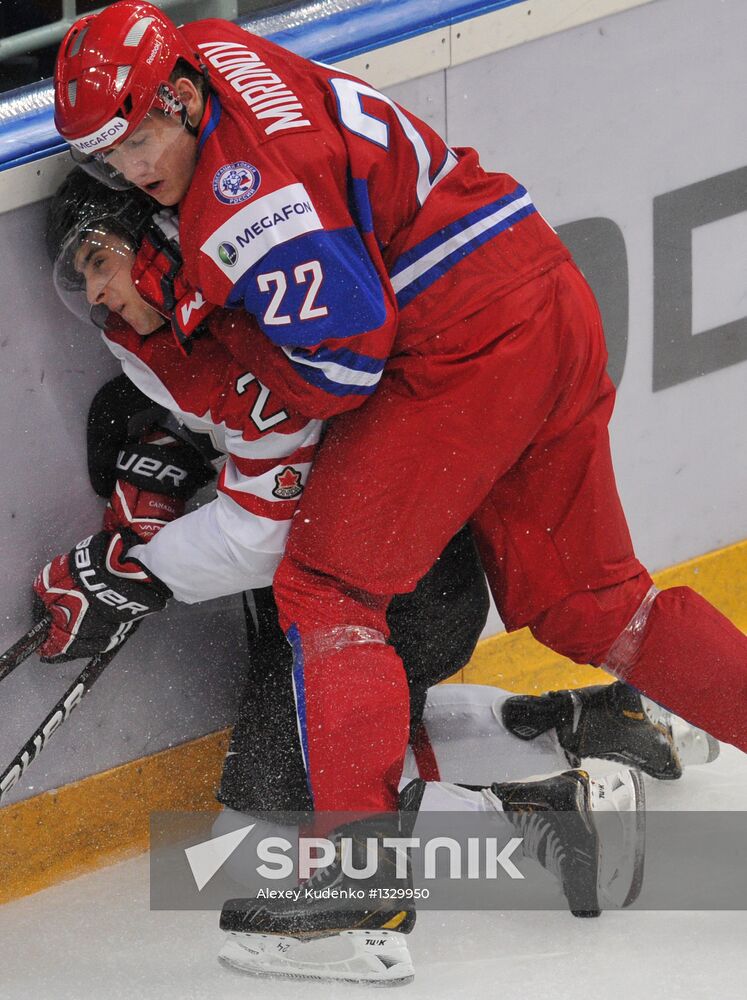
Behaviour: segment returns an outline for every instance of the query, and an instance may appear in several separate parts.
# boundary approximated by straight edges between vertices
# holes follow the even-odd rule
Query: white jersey
[[[215,448],[227,456],[214,501],[166,525],[146,544],[134,546],[130,552],[170,588],[177,600],[192,603],[270,585],[284,550],[290,524],[307,477],[323,424],[284,408],[253,374],[240,368],[218,342],[209,337],[193,337],[191,353],[185,357],[167,329],[142,338],[122,322],[113,319],[104,334],[104,342],[121,363],[124,373],[144,394],[176,415],[189,429],[208,434]]]

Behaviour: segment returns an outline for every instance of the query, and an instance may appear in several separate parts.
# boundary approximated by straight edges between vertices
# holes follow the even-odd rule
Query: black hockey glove
[[[214,476],[214,471],[192,445],[177,439],[167,432],[157,430],[145,435],[138,441],[132,440],[125,443],[118,454],[115,466],[117,480],[105,512],[103,524],[104,531],[114,531],[129,528],[137,535],[140,541],[146,543],[167,523],[182,515],[187,501]]]
[[[39,619],[46,614],[51,614],[52,622],[47,638],[38,651],[43,662],[64,662],[78,658],[87,658],[113,648],[121,642],[137,620],[164,608],[171,595],[170,589],[135,560],[127,558],[126,551],[139,540],[131,532],[115,533],[100,532],[79,542],[70,553],[56,557],[41,570],[33,584],[35,617]]]
[[[205,435],[193,433],[180,424],[174,416],[144,395],[123,374],[106,383],[96,394],[89,410],[87,428],[87,445],[89,476],[94,490],[109,501],[103,524],[105,530],[133,529],[142,542],[147,542],[165,524],[183,513],[186,501],[215,475],[214,461],[218,456]]]

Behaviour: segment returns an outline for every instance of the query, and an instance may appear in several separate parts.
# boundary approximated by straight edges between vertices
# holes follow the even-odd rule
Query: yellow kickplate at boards
[[[213,794],[219,781],[222,762],[228,747],[228,731],[222,731],[88,777],[79,781],[0,809],[0,903],[33,893],[61,881],[146,851],[149,845],[149,816],[152,811],[219,809]]]

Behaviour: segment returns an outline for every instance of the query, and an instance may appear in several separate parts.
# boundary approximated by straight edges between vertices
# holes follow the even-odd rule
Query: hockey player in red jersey
[[[92,403],[88,419],[88,462],[93,490],[110,500],[104,518],[104,530],[131,529],[146,545],[184,512],[185,501],[212,477],[222,454],[238,451],[239,432],[246,448],[261,446],[267,456],[280,427],[294,433],[300,423],[281,408],[272,412],[272,396],[260,387],[246,402],[247,388],[257,382],[249,372],[237,377],[236,367],[208,331],[227,318],[215,309],[195,342],[200,345],[186,363],[171,337],[159,335],[166,321],[140,297],[130,274],[136,251],[144,240],[180,265],[175,215],[157,211],[153,202],[135,189],[115,193],[76,168],[69,174],[53,198],[48,214],[46,241],[59,297],[74,313],[99,325],[105,342],[128,372],[103,386]],[[637,766],[656,777],[679,777],[683,763],[714,754],[713,745],[679,720],[655,730],[648,727],[639,696],[624,685],[509,699],[503,713],[507,730],[528,741],[553,728],[576,765],[586,756],[603,756]],[[487,617],[487,593],[473,546],[466,542],[464,530],[448,547],[412,596],[404,595],[390,606],[389,621],[410,680],[411,742],[415,749],[431,740],[419,727],[426,689],[467,661]],[[292,702],[291,690],[281,691],[286,645],[277,625],[277,612],[270,592],[255,595],[252,622],[253,687],[261,691],[267,673],[273,693],[263,710],[276,721],[271,740],[260,715],[244,721],[233,757],[246,757],[247,742],[258,742],[264,762],[277,749],[270,771],[284,772],[278,790],[259,780],[257,760],[229,780],[228,799],[244,810],[301,809],[309,805],[306,784],[289,777],[288,759],[296,753],[280,731],[296,726],[283,701]],[[156,547],[163,577],[175,582],[182,600],[215,597],[215,578],[224,590],[229,570],[220,566],[240,543],[230,530],[243,521],[267,520],[255,488],[233,499],[243,516],[222,521],[224,538],[204,531],[199,513],[162,534]],[[193,574],[194,564],[184,567],[185,536],[202,534],[201,558],[213,571]],[[244,553],[243,563],[255,563],[255,576],[269,579],[281,552]],[[460,709],[454,716],[464,720],[465,736],[485,727]],[[293,439],[287,438],[277,465],[286,470]],[[277,521],[287,520],[282,504],[274,505]],[[223,474],[218,494],[230,496]],[[428,751],[416,758],[427,771]],[[313,439],[318,430],[310,421],[305,429]],[[493,751],[484,755],[488,761],[504,755]],[[430,702],[443,702],[435,692]],[[418,660],[429,667],[412,667]]]
[[[107,569],[94,561],[119,536],[141,541],[127,550],[127,563],[159,567],[159,576],[140,584],[149,591],[169,585],[172,594],[189,603],[268,577],[281,556],[267,543],[282,537],[287,513],[279,502],[271,512],[279,523],[273,533],[258,481],[244,475],[245,494],[226,484],[225,469],[215,502],[183,517],[184,501],[212,470],[198,441],[207,435],[245,474],[255,448],[267,460],[278,448],[288,460],[288,440],[279,433],[291,419],[286,411],[270,407],[271,397],[263,390],[245,404],[246,389],[256,381],[250,372],[237,376],[236,366],[208,330],[226,318],[215,309],[184,360],[162,317],[141,298],[129,275],[136,248],[145,239],[178,264],[179,252],[172,213],[156,213],[152,201],[136,189],[113,193],[77,168],[64,181],[51,203],[46,234],[58,294],[75,313],[95,321],[126,372],[97,392],[88,418],[89,466],[94,490],[110,499],[104,518],[104,533],[84,544],[97,575]],[[458,711],[467,738],[483,735],[483,790],[438,784],[438,768],[453,768],[441,752],[437,761],[422,715],[427,687],[461,667],[472,651],[487,611],[485,584],[468,531],[461,531],[412,593],[393,600],[387,612],[393,644],[404,661],[410,692],[411,740],[421,774],[434,782],[422,791],[429,810],[442,808],[494,813],[499,792],[489,765],[509,779],[540,771],[563,771],[567,763],[557,742],[544,738],[524,747],[509,736],[502,750],[475,716]],[[310,808],[292,703],[290,650],[280,630],[270,591],[258,589],[246,600],[251,676],[221,783],[220,801],[245,812]],[[607,806],[634,814],[625,851],[611,850],[612,865],[587,866],[581,875],[567,864],[544,864],[559,877],[572,907],[586,909],[597,895],[605,904],[628,905],[639,889],[642,858],[642,788],[639,777],[627,771],[603,780],[569,772],[534,784],[553,794],[576,790],[573,806],[584,841],[602,844],[590,814]],[[58,599],[61,574],[46,569],[36,584],[36,595],[53,610],[54,626],[41,651],[47,659],[71,658],[89,652],[104,627],[94,601],[85,602],[77,548],[75,561],[61,557],[53,564],[69,573],[64,606],[74,613],[64,620]],[[676,754],[675,745],[650,723],[615,738],[616,751],[655,767]],[[576,846],[566,832],[543,818],[540,844],[555,830],[572,858]],[[242,959],[244,945],[231,938],[224,958]],[[265,551],[245,545],[246,537],[265,539]],[[607,878],[623,866],[626,873],[610,888]],[[299,429],[315,435],[314,420]]]
[[[104,530],[130,529],[146,544],[184,512],[185,501],[212,477],[220,455],[260,445],[266,457],[280,428],[295,434],[300,422],[282,409],[273,410],[272,399],[248,372],[238,376],[235,365],[208,332],[227,318],[215,309],[196,341],[200,348],[185,362],[172,338],[159,335],[166,320],[142,299],[130,276],[135,253],[145,240],[179,266],[180,254],[174,213],[157,211],[153,202],[135,189],[113,192],[77,168],[69,174],[53,198],[48,214],[46,241],[59,297],[74,313],[99,325],[105,342],[128,372],[103,386],[94,399],[88,417],[88,462],[93,490],[110,500],[104,518]],[[487,614],[487,593],[473,546],[463,539],[464,531],[447,548],[418,588],[418,600],[404,595],[390,606],[390,626],[398,635],[395,644],[409,667],[412,745],[427,744],[418,734],[426,688],[452,673],[468,659]],[[656,777],[678,777],[681,772],[675,738],[646,727],[638,695],[619,683],[575,695],[572,691],[509,700],[505,726],[519,738],[532,739],[549,729],[557,729],[575,763],[587,756],[605,756],[638,766]],[[218,564],[230,561],[241,536],[230,536],[243,521],[266,520],[267,507],[260,504],[258,483],[238,496],[226,484],[225,471],[218,494],[233,498],[243,517],[221,519],[225,537],[204,530],[199,514],[165,532],[150,551],[158,551],[162,577],[174,581],[182,601],[216,596],[215,578],[225,590],[229,572]],[[272,675],[272,718],[284,714],[292,693],[279,691],[286,646],[277,627],[277,611],[269,591],[255,597],[254,631],[267,633],[252,657],[262,661],[254,671],[253,686],[262,689],[262,672]],[[283,787],[272,793],[269,782],[259,789],[256,761],[252,772],[229,782],[244,809],[300,809],[308,803],[306,784],[288,779],[289,770],[277,758],[270,770],[284,771]],[[263,739],[259,716],[244,722],[241,741],[260,741],[264,758],[275,749],[287,758],[295,752],[274,727],[275,740]],[[194,564],[184,567],[185,536],[202,534],[201,559],[212,567],[212,573],[194,572]],[[242,562],[255,564],[255,576],[269,579],[282,553],[267,551],[261,554],[245,552]],[[694,759],[687,742],[702,746],[679,720],[671,730],[682,734],[684,758]],[[282,439],[277,467],[286,472],[294,439]],[[270,508],[280,523],[287,521],[283,504]],[[318,428],[300,423],[313,440]],[[427,669],[411,667],[416,660],[431,664]],[[233,585],[239,587],[247,577],[238,576]]]
[[[195,515],[174,526],[187,498],[206,478],[205,447],[191,447],[208,432],[213,442],[227,445],[242,427],[247,443],[285,421],[282,410],[259,421],[263,392],[250,408],[236,403],[235,367],[209,337],[209,328],[226,318],[213,310],[186,363],[158,314],[140,298],[129,274],[136,248],[144,238],[175,266],[180,261],[173,214],[156,213],[152,202],[137,191],[111,192],[77,169],[70,174],[51,203],[46,234],[58,293],[75,314],[94,320],[134,381],[122,376],[100,390],[88,415],[89,465],[94,490],[111,499],[103,520],[106,532],[131,529],[145,545],[128,551],[152,562],[154,552],[181,600],[208,598],[231,577],[233,544],[240,543],[242,521],[264,520],[252,503],[244,504],[235,519],[222,518],[220,534],[201,525],[199,558],[211,571],[192,574],[194,559],[184,539],[194,536]],[[538,784],[514,781],[521,775],[564,768],[563,749],[576,766],[585,756],[603,756],[638,766],[657,777],[678,777],[684,764],[711,759],[716,749],[704,735],[678,720],[650,721],[639,696],[624,685],[508,700],[490,689],[452,687],[431,693],[427,715],[422,716],[426,687],[460,666],[470,653],[485,617],[484,583],[469,538],[461,531],[413,593],[393,600],[387,612],[394,646],[403,659],[410,688],[411,741],[417,773],[431,782],[421,789],[423,810],[495,812],[509,788],[550,792],[556,806],[563,791],[589,789],[589,803],[573,802],[580,817],[603,807],[635,811],[641,804],[639,780],[627,773],[594,780],[575,774],[556,775]],[[269,588],[251,594],[247,611],[251,675],[218,795],[230,809],[218,824],[220,832],[236,813],[307,809],[309,804],[289,681],[292,664]],[[639,821],[621,820],[624,851],[608,850],[601,840],[599,871],[574,872],[567,861],[556,868],[540,846],[559,833],[570,860],[574,841],[552,819],[533,819],[533,853],[560,878],[572,907],[591,883],[605,905],[628,905],[639,889],[643,838]],[[44,652],[57,658],[81,655],[104,629],[91,606],[51,634]],[[220,955],[225,962],[247,968],[246,935],[232,933]],[[266,574],[273,555],[246,552],[235,585],[246,580],[252,561]],[[173,424],[175,414],[203,433],[189,434]],[[406,949],[399,943],[398,974],[407,968]],[[587,840],[596,837],[593,820],[578,831]],[[442,783],[440,779],[484,783],[474,788]],[[243,912],[231,904],[223,918],[227,923]],[[412,805],[414,787],[405,781],[402,793]],[[523,750],[507,730],[533,742]],[[254,381],[247,372],[237,380],[243,389]],[[53,594],[46,584],[36,591],[47,600]],[[496,714],[502,702],[505,729]],[[261,439],[265,452],[274,438]]]
[[[400,661],[387,639],[386,610],[392,594],[412,588],[460,525],[471,523],[499,610],[509,630],[527,625],[541,642],[578,661],[601,665],[721,739],[747,749],[747,638],[688,587],[658,592],[634,554],[614,483],[607,432],[615,392],[604,370],[606,354],[598,309],[588,286],[521,186],[505,175],[483,172],[474,150],[450,149],[428,126],[359,80],[304,60],[222,21],[198,22],[178,31],[156,8],[127,0],[77,22],[61,45],[56,78],[56,123],[76,151],[123,175],[164,204],[178,203],[188,291],[174,302],[175,331],[188,348],[191,314],[204,301],[248,311],[275,349],[237,323],[217,334],[235,358],[303,414],[335,418],[320,449],[274,585],[284,629],[294,648],[296,702],[310,788],[317,809],[355,808],[378,813],[394,810],[407,732],[407,689]],[[284,910],[278,906],[271,931],[282,934]]]

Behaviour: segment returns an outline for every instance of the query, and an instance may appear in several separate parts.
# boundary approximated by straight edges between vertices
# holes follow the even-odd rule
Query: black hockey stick
[[[37,622],[12,646],[0,656],[0,682],[30,656],[44,641],[52,619],[48,614],[41,619]]]
[[[6,794],[20,779],[27,768],[45,748],[57,729],[63,724],[123,646],[124,641],[111,650],[99,654],[93,657],[5,770],[0,775],[0,805]],[[136,622],[128,634],[128,639],[136,630],[140,622]]]

